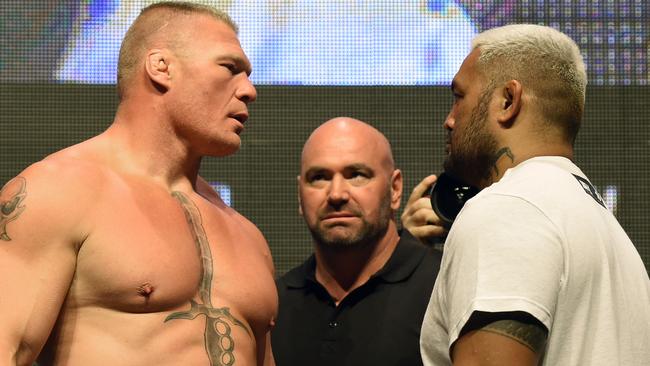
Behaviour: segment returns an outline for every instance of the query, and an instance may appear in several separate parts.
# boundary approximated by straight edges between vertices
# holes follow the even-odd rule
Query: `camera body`
[[[476,187],[468,184],[448,172],[442,172],[438,177],[436,182],[432,186],[429,193],[432,208],[436,214],[447,228],[451,227],[453,222],[465,203],[467,201],[476,195],[480,190]]]

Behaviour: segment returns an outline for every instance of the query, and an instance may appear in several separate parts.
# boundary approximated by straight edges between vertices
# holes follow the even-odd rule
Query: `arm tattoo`
[[[26,197],[26,182],[25,178],[18,176],[8,182],[0,191],[0,240],[6,241],[10,241],[11,239],[7,231],[7,224],[11,221],[17,219],[24,210],[25,206],[21,204]]]
[[[212,256],[206,233],[203,228],[201,216],[199,210],[187,196],[180,192],[172,192],[172,196],[180,202],[191,230],[193,238],[201,257],[203,271],[199,291],[200,304],[190,299],[191,307],[189,311],[173,313],[166,317],[165,322],[176,319],[194,319],[199,315],[204,315],[206,319],[206,329],[204,334],[205,346],[210,362],[210,366],[234,365],[235,359],[233,352],[235,344],[231,334],[231,325],[240,326],[251,336],[250,332],[245,324],[230,314],[229,307],[214,308],[211,303],[211,291],[213,268]]]
[[[499,150],[498,150],[494,156],[492,161],[491,164],[496,176],[500,176],[500,173],[498,169],[497,164],[498,160],[500,159],[502,155],[506,155],[511,161],[512,162],[514,162],[514,155],[509,147],[504,147]]]
[[[522,344],[530,349],[537,354],[541,354],[544,350],[546,342],[546,331],[542,326],[535,324],[530,324],[508,319],[506,320],[499,320],[492,322],[478,330],[499,334],[512,339]]]

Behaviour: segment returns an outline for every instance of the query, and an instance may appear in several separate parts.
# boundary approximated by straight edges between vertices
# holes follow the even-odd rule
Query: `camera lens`
[[[464,182],[447,172],[443,172],[438,177],[437,182],[431,187],[430,198],[432,207],[434,211],[446,227],[450,227],[453,222],[467,200],[475,196],[479,191],[479,189]]]

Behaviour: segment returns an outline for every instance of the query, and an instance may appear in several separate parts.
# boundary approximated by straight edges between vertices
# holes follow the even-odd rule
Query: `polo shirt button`
[[[333,321],[329,323],[329,327],[331,328],[335,328],[338,327],[339,324],[337,323],[339,322]]]

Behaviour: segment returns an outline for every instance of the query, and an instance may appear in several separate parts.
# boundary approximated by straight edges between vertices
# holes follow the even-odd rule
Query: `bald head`
[[[187,43],[189,39],[188,34],[194,24],[192,20],[198,16],[208,16],[227,25],[237,33],[237,28],[235,24],[227,14],[213,7],[189,2],[174,1],[156,3],[144,8],[126,33],[120,49],[117,74],[117,89],[121,100],[128,92],[129,85],[148,50],[155,47],[165,47],[177,51]]]
[[[308,139],[303,148],[301,162],[301,173],[298,180],[299,186],[300,211],[318,247],[341,248],[362,247],[383,242],[384,238],[396,237],[396,226],[394,216],[400,205],[402,190],[402,179],[401,172],[395,168],[390,144],[384,135],[373,127],[356,119],[345,117],[339,117],[328,121],[317,128]]]
[[[395,167],[391,146],[388,140],[380,131],[366,123],[356,119],[347,117],[337,117],[324,123],[314,130],[306,142],[303,148],[301,162],[304,169],[306,159],[311,159],[314,154],[319,156],[330,155],[333,157],[339,156],[343,151],[348,151],[361,157],[366,155],[370,159],[377,159],[388,174],[392,173]]]

